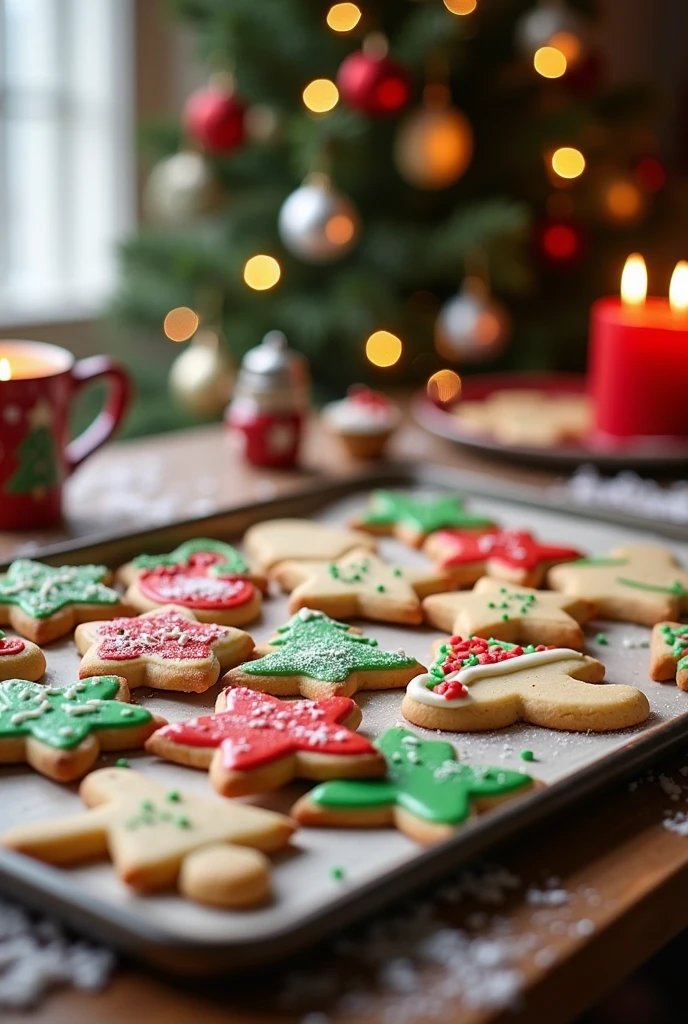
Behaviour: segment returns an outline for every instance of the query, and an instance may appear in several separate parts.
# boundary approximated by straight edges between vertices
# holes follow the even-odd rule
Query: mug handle
[[[71,372],[75,393],[101,377],[108,382],[108,392],[104,407],[90,425],[66,446],[65,457],[67,472],[70,473],[109,439],[122,419],[128,408],[132,391],[130,378],[122,367],[107,356],[99,355],[77,361]]]

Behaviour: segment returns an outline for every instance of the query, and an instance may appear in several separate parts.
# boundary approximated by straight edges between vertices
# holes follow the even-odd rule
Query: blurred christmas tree
[[[115,310],[126,321],[159,329],[170,308],[184,305],[198,310],[206,327],[220,329],[235,360],[271,328],[279,328],[308,356],[322,391],[341,393],[350,381],[421,382],[442,365],[471,366],[491,359],[497,368],[583,369],[588,310],[593,297],[616,289],[624,257],[635,248],[651,254],[661,246],[660,266],[674,258],[668,221],[678,230],[652,125],[655,109],[643,89],[606,87],[604,61],[595,41],[594,4],[503,0],[366,0],[332,5],[313,0],[175,0],[176,11],[192,28],[209,71],[210,84],[189,99],[180,126],[150,130],[147,142],[156,161],[145,190],[149,226],[122,248],[122,283]],[[186,367],[177,369],[178,393],[190,379]],[[206,330],[205,375],[214,364]]]

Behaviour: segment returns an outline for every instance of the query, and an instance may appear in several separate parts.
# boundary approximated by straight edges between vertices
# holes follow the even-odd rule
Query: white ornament
[[[216,204],[218,193],[210,165],[200,153],[183,151],[162,160],[154,167],[146,184],[144,198],[146,210],[153,220],[171,225],[184,224],[210,209]]]
[[[575,12],[564,7],[554,4],[539,6],[523,15],[516,27],[516,42],[522,53],[530,59],[540,47],[560,44],[569,64],[576,63],[583,54],[586,33],[583,21]]]
[[[317,263],[331,262],[342,258],[351,248],[357,239],[359,228],[359,215],[352,201],[346,196],[332,187],[324,176],[314,176],[286,198],[281,208],[278,220],[278,229],[282,242],[291,253],[308,262]]]

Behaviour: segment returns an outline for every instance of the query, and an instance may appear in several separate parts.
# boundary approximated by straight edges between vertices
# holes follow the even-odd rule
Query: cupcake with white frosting
[[[329,432],[339,437],[352,457],[360,459],[376,458],[380,456],[389,438],[399,424],[401,417],[400,409],[383,394],[373,390],[362,384],[357,384],[350,387],[344,399],[330,403],[323,408],[322,420]]]

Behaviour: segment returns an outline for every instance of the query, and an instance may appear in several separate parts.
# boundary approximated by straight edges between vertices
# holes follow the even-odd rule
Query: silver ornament
[[[355,243],[359,229],[359,216],[355,206],[349,198],[332,187],[326,178],[314,176],[286,198],[279,212],[278,229],[282,242],[291,253],[307,262],[318,263],[333,262],[343,257]]]
[[[583,52],[586,32],[582,19],[573,11],[559,5],[558,4],[539,6],[523,15],[516,25],[516,42],[520,50],[530,60],[540,47],[557,44],[557,36],[563,36],[561,48],[571,65],[579,59]],[[571,49],[572,43],[576,51],[575,58]],[[568,48],[565,41],[568,37],[569,43]]]
[[[145,186],[144,203],[147,214],[154,220],[169,225],[183,225],[215,206],[219,196],[219,190],[214,179],[210,165],[200,153],[189,151],[181,151],[159,162],[153,169]]]
[[[440,356],[461,363],[481,363],[496,358],[506,345],[510,332],[509,316],[503,306],[492,297],[483,282],[467,277],[460,292],[445,303],[440,310],[435,325],[435,345]]]

